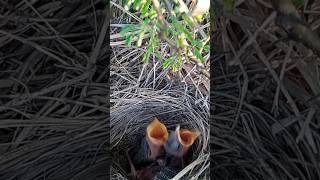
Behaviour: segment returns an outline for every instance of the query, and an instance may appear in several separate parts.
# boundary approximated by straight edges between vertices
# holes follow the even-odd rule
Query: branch
[[[191,14],[187,6],[184,2],[183,0],[178,0],[178,4],[179,3],[181,8],[184,9],[181,11],[184,11],[189,19],[192,21],[195,26],[197,30],[199,30],[200,35],[205,39],[207,38],[207,36],[204,31],[200,28],[200,26],[195,20]]]
[[[161,11],[161,6],[159,0],[153,0],[153,5],[156,10],[158,14],[158,19],[162,25],[159,33],[159,37],[163,40],[169,44],[170,48],[174,49],[173,50],[178,52],[180,50],[176,45],[176,43],[168,38],[163,32],[167,29],[169,28],[169,24],[164,17]],[[187,56],[196,64],[196,66],[197,70],[203,75],[207,77],[208,78],[210,78],[210,73],[205,69],[204,65],[200,63],[200,62],[192,52]]]

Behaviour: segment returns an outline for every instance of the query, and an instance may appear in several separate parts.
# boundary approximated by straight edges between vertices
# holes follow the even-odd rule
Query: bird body
[[[135,177],[131,180],[167,180],[173,178],[177,173],[178,175],[178,170],[172,167],[168,166],[161,165],[157,163],[152,163],[151,165],[142,168],[137,171]]]
[[[163,145],[167,142],[168,138],[168,132],[166,126],[160,122],[156,117],[155,119],[147,128],[147,136],[146,138],[150,148],[150,158],[154,160],[157,156],[161,155],[161,154],[163,151]]]
[[[163,165],[160,163],[159,165],[157,161],[153,162],[147,166],[145,166],[137,170],[136,169],[129,155],[129,150],[127,150],[126,153],[127,159],[128,159],[131,171],[130,175],[129,173],[130,180],[152,180],[155,175],[163,169]]]
[[[157,164],[152,164],[152,165],[145,167],[139,170],[137,176],[137,180],[154,180],[152,179],[156,176],[155,175],[159,173],[163,167]]]
[[[152,161],[153,161],[158,157],[163,155],[164,151],[163,145],[167,142],[168,136],[168,132],[166,126],[162,123],[156,118],[148,125],[147,130],[147,132],[145,136],[141,141],[141,143],[136,152],[134,156],[133,161],[135,164],[139,164],[146,163]]]
[[[177,126],[175,131],[170,133],[169,139],[168,140],[164,147],[165,147],[166,154],[168,163],[173,167],[180,169],[184,168],[186,154],[187,154],[190,148],[194,142],[200,134],[199,132],[195,132],[187,130],[186,129],[180,130],[180,126]]]
[[[180,126],[177,126],[175,130],[169,134],[165,125],[160,122],[156,117],[147,127],[145,137],[141,140],[141,144],[137,146],[136,151],[133,155],[133,163],[129,155],[129,150],[125,151],[130,165],[131,171],[131,180],[165,180],[173,178],[184,166],[184,162],[185,156],[191,146],[200,134],[199,132],[192,131],[184,129],[180,130]],[[138,167],[136,171],[135,165]]]
[[[186,129],[180,130],[180,126],[177,126],[176,130],[173,132],[171,132],[167,143],[165,146],[165,149],[167,153],[174,156],[181,157],[185,155],[188,151],[191,146],[200,134],[199,132],[195,132],[187,130]]]

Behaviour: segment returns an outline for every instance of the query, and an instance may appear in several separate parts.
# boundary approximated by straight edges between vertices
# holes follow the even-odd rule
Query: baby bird
[[[165,149],[167,158],[167,160],[170,166],[180,169],[184,168],[185,155],[186,155],[192,145],[198,137],[200,133],[196,131],[192,131],[185,129],[180,130],[180,126],[178,124],[175,131],[170,133],[170,135],[168,141],[165,145]]]
[[[153,161],[164,154],[164,144],[167,142],[168,138],[168,132],[166,126],[162,123],[156,118],[148,125],[145,138],[142,139],[141,144],[138,149],[136,154],[134,155],[133,160],[134,163],[139,165],[140,164],[151,162]]]
[[[150,164],[150,165],[143,167],[138,170],[136,170],[136,169],[132,162],[128,152],[130,151],[128,150],[126,150],[126,155],[129,162],[130,167],[131,171],[130,175],[130,180],[167,180],[173,178],[177,173],[178,175],[178,170],[172,167],[167,166],[166,167],[164,162],[160,162],[164,159],[158,159]]]

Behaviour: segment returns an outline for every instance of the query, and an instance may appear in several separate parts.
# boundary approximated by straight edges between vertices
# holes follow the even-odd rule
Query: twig
[[[194,24],[196,28],[197,29],[198,29],[201,36],[205,39],[207,38],[207,36],[204,31],[200,28],[199,24],[195,21],[189,10],[187,6],[184,2],[183,0],[178,0],[178,2],[180,5],[182,9],[182,11],[184,11],[188,17]]]

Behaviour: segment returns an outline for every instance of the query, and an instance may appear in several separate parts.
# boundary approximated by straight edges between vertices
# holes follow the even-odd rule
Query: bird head
[[[172,132],[170,135],[168,142],[165,146],[166,151],[170,154],[176,156],[180,157],[184,155],[188,152],[189,149],[198,137],[199,137],[200,133],[196,131],[192,131],[185,129],[180,129],[180,125],[179,124],[176,128],[175,132]]]
[[[178,137],[179,138],[179,142],[185,147],[190,147],[195,141],[199,136],[200,134],[200,132],[196,131],[192,131],[185,129],[181,129],[183,130],[180,130]]]
[[[168,138],[168,132],[166,126],[162,123],[156,118],[148,125],[147,130],[147,139],[150,149],[150,157],[151,159],[155,159],[160,153],[160,152],[162,149],[164,144],[167,142]]]

